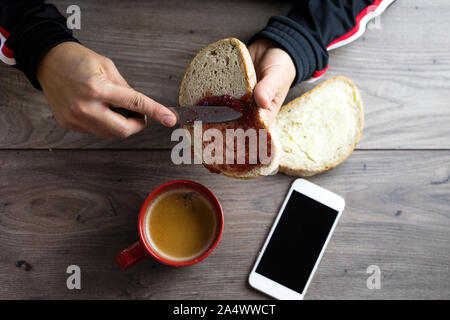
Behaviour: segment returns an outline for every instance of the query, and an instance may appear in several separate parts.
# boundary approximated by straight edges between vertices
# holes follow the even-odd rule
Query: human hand
[[[131,88],[120,74],[112,61],[75,42],[64,42],[51,49],[40,62],[37,72],[37,78],[42,88],[49,105],[57,121],[65,128],[84,133],[91,133],[102,138],[110,138],[114,137],[125,138],[142,130],[146,125],[146,120],[138,118],[126,118],[110,109],[111,105],[128,109],[145,115],[167,126],[173,126],[176,122],[176,117],[170,110],[143,94],[138,92]]]
[[[255,67],[258,82],[254,89],[253,95],[256,103],[259,107],[269,110],[269,122],[271,122],[276,116],[285,99],[294,79],[296,75],[296,69],[294,63],[288,53],[279,47],[277,44],[270,40],[261,38],[252,43],[248,48]]]

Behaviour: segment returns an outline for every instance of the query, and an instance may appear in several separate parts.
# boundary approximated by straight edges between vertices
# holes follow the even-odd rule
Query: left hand
[[[296,69],[293,61],[289,54],[272,41],[267,39],[261,38],[251,44],[248,48],[255,67],[258,82],[254,89],[254,98],[257,105],[262,108],[269,110],[269,122],[271,122],[276,116],[285,99],[294,79],[296,75]]]
[[[147,126],[144,119],[131,117],[127,118],[109,108],[113,105],[143,114],[170,127],[175,125],[176,118],[172,111],[145,95],[131,88],[121,75],[112,61],[75,42],[63,42],[50,50],[43,58],[37,67],[37,78],[42,88],[49,105],[57,121],[65,128],[84,133],[90,133],[105,139],[114,137],[125,138],[142,130]]]

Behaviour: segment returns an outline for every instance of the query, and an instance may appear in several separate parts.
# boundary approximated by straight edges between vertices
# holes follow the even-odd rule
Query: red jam
[[[245,95],[239,99],[233,97],[229,95],[221,96],[207,96],[196,103],[200,106],[228,106],[244,115],[239,119],[223,123],[209,124],[203,124],[203,131],[211,128],[215,128],[221,130],[223,137],[223,152],[224,158],[221,164],[203,164],[207,169],[215,174],[224,171],[231,173],[243,174],[263,165],[260,160],[259,129],[266,129],[259,119],[258,108],[252,97]],[[248,160],[250,159],[249,152],[250,148],[248,138],[245,142],[245,163],[237,163],[237,138],[234,142],[234,163],[227,164],[225,159],[226,141],[226,129],[240,129],[245,131],[249,129],[255,129],[257,138],[257,162],[253,164]],[[269,132],[265,130],[267,134],[267,149],[263,151],[267,153],[267,157],[271,157],[271,137]],[[203,142],[203,148],[212,142]]]

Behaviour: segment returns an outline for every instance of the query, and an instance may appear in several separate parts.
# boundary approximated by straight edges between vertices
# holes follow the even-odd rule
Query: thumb
[[[261,108],[266,109],[272,111],[274,106],[273,107],[272,103],[276,95],[277,88],[276,87],[276,83],[274,81],[275,76],[270,73],[266,73],[266,75],[259,81],[255,87],[254,92],[254,98],[257,105]]]
[[[287,79],[285,70],[280,65],[273,65],[265,70],[261,79],[256,86],[254,90],[254,98],[256,103],[259,107],[268,110],[269,122],[271,122],[276,116],[289,91],[290,83]]]

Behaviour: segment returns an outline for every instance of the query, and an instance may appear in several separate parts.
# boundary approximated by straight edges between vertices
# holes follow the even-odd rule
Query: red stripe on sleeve
[[[342,36],[336,39],[327,46],[327,48],[341,41],[349,38],[358,32],[360,27],[360,23],[361,19],[371,12],[372,12],[377,9],[377,8],[383,0],[374,0],[372,4],[363,9],[356,17],[356,23],[355,27],[348,32]]]
[[[14,51],[13,51],[5,46],[4,44],[1,49],[1,51],[5,57],[13,59],[15,55],[14,56]]]
[[[8,33],[10,32],[8,32],[0,26],[0,32],[3,36],[4,38],[8,38],[10,34]]]
[[[317,70],[313,73],[312,78],[318,78],[324,75],[327,71],[329,67],[329,65],[326,65],[328,66],[323,69],[318,71]]]
[[[13,50],[9,49],[6,45],[5,43],[10,34],[5,29],[0,26],[0,33],[4,40],[2,44],[0,40],[0,45],[1,53],[7,58],[13,59],[15,55]]]

